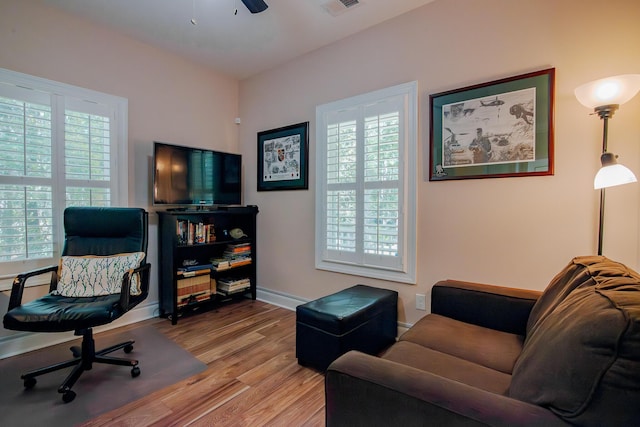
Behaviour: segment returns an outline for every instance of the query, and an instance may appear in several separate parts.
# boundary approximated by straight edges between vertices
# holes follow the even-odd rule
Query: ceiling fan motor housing
[[[262,12],[268,8],[268,5],[262,0],[242,0],[243,3],[248,9],[253,14]]]

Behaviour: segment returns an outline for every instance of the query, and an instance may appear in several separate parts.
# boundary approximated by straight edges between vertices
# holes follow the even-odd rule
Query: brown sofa
[[[439,282],[433,287],[431,313],[422,318],[379,358],[353,351],[341,356],[328,367],[325,381],[327,426],[545,426],[568,425],[591,426],[640,426],[640,275],[627,267],[603,257],[576,257],[553,279],[544,292],[540,292],[450,280]]]

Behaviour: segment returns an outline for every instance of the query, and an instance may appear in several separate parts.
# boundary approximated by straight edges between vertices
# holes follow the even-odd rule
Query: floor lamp
[[[600,200],[598,246],[598,255],[602,255],[605,202],[605,188],[630,183],[638,181],[632,171],[617,162],[617,155],[607,152],[608,121],[619,107],[633,98],[640,89],[640,74],[627,74],[600,79],[584,84],[575,89],[576,98],[585,106],[593,109],[595,113],[603,120],[603,135],[601,161],[602,166],[596,175],[594,181],[594,189],[600,189]]]

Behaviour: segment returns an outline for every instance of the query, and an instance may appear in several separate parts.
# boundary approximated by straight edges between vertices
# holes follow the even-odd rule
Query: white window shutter
[[[126,99],[2,69],[0,69],[0,290],[9,288],[13,275],[19,272],[48,265],[60,255],[62,236],[62,212],[67,205],[95,206],[126,205],[128,180],[127,171],[127,103]]]
[[[406,237],[415,234],[415,179],[408,179],[415,174],[417,89],[415,82],[317,107],[317,151],[316,236],[317,243],[316,267],[332,271],[413,283],[415,279],[415,238]]]

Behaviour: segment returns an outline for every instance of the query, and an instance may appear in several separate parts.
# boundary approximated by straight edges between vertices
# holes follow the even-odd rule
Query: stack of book
[[[221,293],[227,295],[244,291],[250,288],[250,278],[227,278],[219,279],[217,283],[217,290]]]
[[[177,305],[180,307],[190,304],[203,301],[210,299],[211,294],[216,292],[216,288],[215,281],[210,278],[210,269],[201,269],[190,271],[179,271],[177,282]]]
[[[231,268],[230,265],[229,260],[226,258],[212,258],[211,260],[212,270],[217,271],[222,271]]]
[[[213,224],[196,223],[186,220],[177,220],[177,229],[176,231],[179,244],[185,245],[189,245],[207,243],[211,243],[216,241],[215,228]]]
[[[246,243],[228,244],[223,254],[223,258],[227,260],[230,268],[237,267],[244,265],[250,264],[252,260],[251,257],[251,243],[245,242]]]
[[[199,264],[187,265],[178,268],[178,275],[183,275],[181,276],[188,277],[198,275],[202,271],[209,273],[212,268],[212,264]]]

